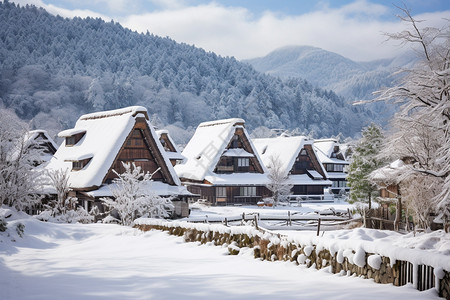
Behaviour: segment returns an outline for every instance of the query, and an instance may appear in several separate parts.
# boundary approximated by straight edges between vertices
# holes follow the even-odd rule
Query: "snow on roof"
[[[170,185],[159,181],[150,181],[144,191],[147,195],[153,193],[160,196],[170,197],[177,196],[181,195],[188,196],[192,195],[192,193],[188,192],[184,186],[175,185],[177,186]],[[84,193],[91,197],[111,197],[113,196],[111,188],[114,188],[115,184],[110,184],[108,185],[102,185],[99,189],[87,192]]]
[[[69,160],[75,159],[79,160],[92,157],[88,165],[81,170],[69,172],[69,187],[75,188],[99,187],[102,183],[103,179],[112,165],[116,156],[136,122],[135,117],[147,117],[147,111],[144,107],[136,106],[126,108],[84,115],[79,118],[73,130],[69,130],[63,131],[63,133],[86,132],[83,138],[76,144],[67,148],[64,141],[47,166],[47,170],[54,170],[65,169],[70,171],[72,168],[72,164]],[[175,184],[179,185],[181,184],[161,144],[152,126],[149,126],[150,131],[163,156],[165,162],[174,180]]]
[[[331,157],[335,146],[339,146],[340,148],[340,145],[336,139],[322,139],[318,140],[314,140],[314,147],[316,151],[317,156],[319,160],[323,165],[323,163],[344,164],[348,164],[348,162],[337,158],[333,158]]]
[[[307,170],[308,174],[314,178],[312,179],[321,179],[323,178],[321,174],[318,172],[314,170]]]
[[[266,174],[256,173],[244,173],[222,174],[216,174],[212,173],[211,175],[207,175],[204,180],[206,180],[214,185],[219,185],[217,186],[224,185],[224,186],[231,185],[236,185],[243,186],[247,185],[256,186],[264,186],[270,182]]]
[[[246,151],[246,150],[240,148],[237,148],[233,149],[227,149],[223,154],[223,156],[232,157],[255,157],[255,155]]]
[[[68,137],[81,133],[85,133],[86,131],[86,129],[76,128],[72,128],[74,129],[69,129],[62,131],[58,133],[58,137],[59,137],[63,138]]]
[[[58,149],[58,145],[55,142],[50,136],[46,130],[34,130],[30,131],[26,134],[25,139],[27,141],[31,141],[35,139],[41,134],[45,137],[48,142],[56,149]]]
[[[327,185],[331,186],[332,182],[329,180],[324,180],[322,176],[318,173],[316,173],[320,175],[320,179],[311,179],[307,174],[303,174],[289,175],[287,182],[288,184],[297,185],[318,185],[318,184],[327,186]]]
[[[135,118],[138,113],[142,113],[143,115],[147,116],[147,110],[145,107],[139,106],[132,106],[128,107],[114,110],[97,112],[83,115],[78,119],[81,120],[90,120],[120,116],[125,115],[130,115]],[[145,118],[148,120],[148,117]]]
[[[274,138],[269,138],[253,139],[252,141],[257,151],[266,167],[270,166],[272,157],[280,160],[282,169],[284,174],[287,175],[292,168],[296,158],[298,157],[299,153],[305,144],[309,144],[313,143],[303,136],[281,136]]]
[[[223,153],[234,134],[236,128],[243,128],[245,136],[250,137],[243,126],[245,122],[243,119],[235,118],[230,119],[220,120],[201,123],[197,128],[193,136],[181,154],[186,158],[186,163],[174,166],[177,174],[182,177],[200,181],[204,180],[207,175],[214,175],[213,171]],[[258,160],[261,161],[250,139],[248,138],[250,144]],[[261,167],[265,170],[264,166]]]
[[[398,184],[401,179],[401,174],[405,172],[405,170],[407,167],[403,161],[399,159],[398,159],[388,165],[378,169],[372,172],[369,176],[370,179],[376,182],[387,184]]]
[[[170,135],[168,130],[163,129],[161,130],[156,130],[156,133],[158,136],[159,139],[164,133],[166,135],[170,143],[171,143],[175,150],[175,152],[170,151],[166,151],[166,153],[169,159],[180,160],[184,160],[185,158],[181,153],[181,152],[178,146],[173,140]],[[149,126],[151,126],[150,123]]]

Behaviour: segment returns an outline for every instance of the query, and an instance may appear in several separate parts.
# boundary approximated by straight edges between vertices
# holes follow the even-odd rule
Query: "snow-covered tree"
[[[78,199],[75,197],[70,197],[69,194],[70,189],[68,184],[69,176],[67,170],[55,170],[48,173],[50,183],[54,188],[56,192],[56,198],[52,200],[48,201],[48,203],[44,205],[45,209],[37,218],[44,221],[49,221],[69,223],[74,223],[78,222],[85,223],[91,223],[95,218],[87,212],[83,207],[78,206]]]
[[[371,208],[371,203],[378,190],[376,185],[369,180],[369,174],[373,171],[381,167],[383,163],[377,156],[380,152],[383,140],[383,134],[381,128],[375,124],[372,124],[362,130],[362,137],[356,146],[354,150],[350,164],[348,168],[348,175],[347,180],[350,187],[350,201],[368,203],[369,209]]]
[[[110,208],[111,212],[115,212],[119,215],[122,225],[131,225],[134,220],[139,217],[162,218],[170,217],[169,212],[174,210],[173,204],[170,199],[161,197],[155,194],[151,189],[152,179],[153,174],[141,172],[141,167],[137,166],[133,163],[123,163],[125,170],[121,175],[113,170],[118,177],[113,182],[111,187],[113,198],[101,198],[106,206]]]
[[[21,122],[13,112],[5,110],[0,110],[0,205],[3,204],[13,207],[20,211],[30,208],[34,205],[38,203],[41,197],[36,193],[40,185],[38,171],[34,166],[35,162],[40,160],[40,154],[42,150],[29,144],[25,137],[28,131],[26,125]]]
[[[267,167],[269,171],[268,177],[270,182],[266,186],[272,193],[273,205],[277,206],[279,202],[286,201],[288,196],[291,194],[292,185],[288,183],[288,175],[284,172],[280,158],[277,156],[271,156],[268,163]]]
[[[413,18],[409,10],[405,8],[400,8],[403,14],[400,18],[409,25],[411,29],[388,35],[390,38],[412,46],[418,46],[416,50],[422,60],[411,69],[403,70],[404,76],[399,84],[391,88],[380,91],[377,100],[388,100],[397,102],[402,104],[401,110],[397,117],[410,124],[410,126],[424,124],[429,125],[427,129],[441,138],[439,145],[436,149],[429,149],[428,157],[435,163],[429,164],[423,164],[419,162],[412,164],[413,171],[426,175],[435,177],[444,181],[443,187],[434,199],[438,210],[450,220],[450,101],[449,97],[450,89],[449,81],[450,71],[450,20],[444,28],[421,27],[422,22]],[[409,132],[408,126],[398,128],[400,136]]]

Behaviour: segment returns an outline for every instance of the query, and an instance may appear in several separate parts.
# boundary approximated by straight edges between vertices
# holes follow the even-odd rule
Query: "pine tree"
[[[383,140],[383,134],[381,128],[374,123],[363,129],[361,139],[358,143],[354,151],[351,162],[348,169],[348,175],[347,180],[351,188],[350,193],[350,202],[359,202],[368,203],[370,210],[372,200],[377,191],[377,186],[369,180],[368,176],[373,171],[381,167],[384,163],[376,156],[379,154]]]

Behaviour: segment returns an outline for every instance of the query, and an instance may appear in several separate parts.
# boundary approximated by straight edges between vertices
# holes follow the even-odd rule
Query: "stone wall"
[[[203,244],[212,243],[215,245],[227,245],[229,253],[233,255],[239,254],[240,249],[245,247],[253,249],[254,257],[271,261],[294,261],[301,264],[318,269],[329,268],[331,273],[340,273],[344,275],[355,275],[368,279],[372,279],[377,283],[385,284],[390,283],[398,286],[407,282],[401,282],[400,277],[400,260],[392,264],[389,258],[374,254],[355,251],[339,251],[332,253],[327,249],[318,249],[316,245],[302,245],[292,242],[283,241],[280,236],[272,235],[269,239],[266,235],[253,235],[245,233],[234,234],[231,232],[224,232],[200,230],[193,228],[186,228],[181,226],[155,225],[140,224],[134,226],[143,231],[148,231],[153,229],[165,231],[172,235],[183,236],[186,242],[199,242]],[[450,299],[450,272],[443,270],[442,278],[439,283],[439,295],[446,299]],[[357,258],[358,254],[366,256]]]

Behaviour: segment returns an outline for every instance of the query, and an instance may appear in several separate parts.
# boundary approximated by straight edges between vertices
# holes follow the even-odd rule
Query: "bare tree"
[[[282,162],[278,156],[271,156],[267,167],[269,171],[268,177],[270,181],[266,186],[272,193],[273,195],[272,197],[274,202],[274,206],[277,206],[280,201],[286,201],[288,196],[291,194],[292,185],[288,183],[288,176],[283,169]]]
[[[401,20],[410,25],[410,30],[406,30],[399,33],[388,34],[389,38],[409,45],[418,46],[417,52],[421,57],[420,63],[410,69],[402,70],[404,76],[399,84],[391,88],[380,91],[376,100],[389,100],[403,104],[397,118],[413,126],[420,125],[440,137],[438,147],[428,149],[429,153],[428,157],[436,163],[426,163],[422,160],[417,160],[412,166],[412,171],[421,174],[434,177],[443,181],[442,187],[434,198],[436,207],[448,220],[450,216],[450,150],[450,101],[449,97],[450,87],[449,81],[450,69],[450,31],[449,20],[444,28],[420,27],[422,21],[413,18],[409,9],[405,7],[399,7],[402,13]],[[398,128],[399,137],[408,132],[409,128],[405,126]],[[415,152],[416,143],[410,143],[411,148],[409,152]],[[388,142],[391,144],[399,141],[398,138]]]

